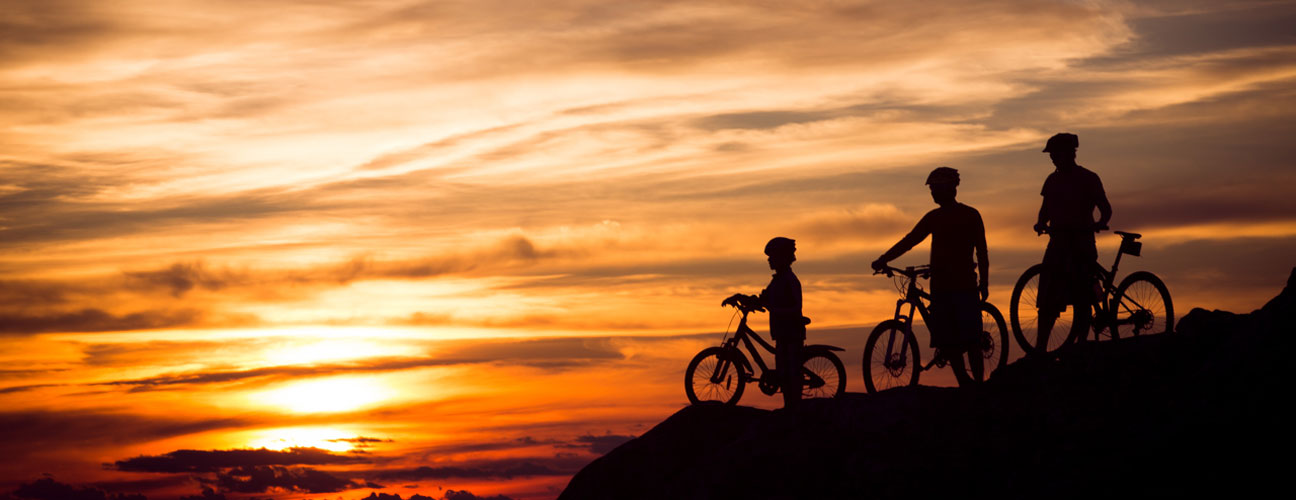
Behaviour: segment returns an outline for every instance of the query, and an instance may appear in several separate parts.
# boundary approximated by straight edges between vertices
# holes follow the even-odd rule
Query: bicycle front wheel
[[[695,404],[703,402],[716,402],[733,405],[741,398],[747,380],[744,375],[745,359],[738,351],[721,347],[709,347],[698,353],[690,362],[685,372],[685,390],[690,403]]]
[[[1138,271],[1125,278],[1118,287],[1111,304],[1112,325],[1109,327],[1114,337],[1129,337],[1152,333],[1163,333],[1172,331],[1174,323],[1174,311],[1170,295],[1166,286],[1158,277],[1149,272]]]
[[[802,395],[803,399],[818,398],[833,398],[840,397],[845,391],[846,372],[842,361],[830,351],[817,351],[807,355],[802,363],[803,389]]]
[[[1037,302],[1039,290],[1039,279],[1043,268],[1043,264],[1036,264],[1025,271],[1016,283],[1011,297],[1009,318],[1015,339],[1026,354],[1036,351],[1036,345],[1039,341],[1038,325],[1039,321],[1039,312]],[[1054,351],[1072,340],[1074,320],[1076,312],[1074,306],[1068,305],[1057,319],[1047,335],[1045,349],[1046,353]]]
[[[970,378],[979,381],[985,381],[993,371],[1006,366],[1010,345],[1006,323],[1002,315],[995,306],[987,302],[981,302],[981,328],[978,349],[967,352],[968,362],[964,364]],[[979,356],[981,360],[983,369],[980,378],[976,377],[971,368],[971,356]]]
[[[920,362],[917,341],[907,325],[895,320],[888,320],[878,325],[869,336],[864,352],[863,363],[864,380],[867,392],[873,393],[895,387],[907,385],[917,385],[920,368]]]

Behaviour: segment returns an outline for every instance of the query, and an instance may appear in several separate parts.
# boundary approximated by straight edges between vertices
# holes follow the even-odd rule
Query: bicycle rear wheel
[[[818,398],[835,398],[841,396],[845,391],[846,372],[843,363],[836,355],[829,351],[816,351],[806,355],[802,365],[803,382],[802,395],[803,399]]]
[[[690,361],[685,374],[685,390],[690,403],[695,404],[702,402],[716,402],[733,405],[741,398],[747,381],[745,374],[746,360],[737,350],[720,347],[710,347],[701,351]]]
[[[895,320],[887,320],[877,326],[870,335],[866,344],[863,360],[863,368],[865,385],[868,392],[873,393],[895,387],[907,385],[917,385],[920,368],[920,362],[917,341],[907,325]]]
[[[1039,312],[1037,304],[1039,289],[1039,279],[1043,268],[1043,264],[1036,264],[1025,271],[1016,283],[1011,298],[1009,320],[1016,341],[1026,354],[1033,352],[1038,341],[1038,330]],[[1052,352],[1071,341],[1076,333],[1073,328],[1076,312],[1074,306],[1068,305],[1056,320],[1047,337],[1046,352]]]
[[[1175,320],[1173,306],[1167,287],[1158,277],[1148,272],[1141,271],[1130,274],[1122,281],[1113,297],[1111,314],[1113,322],[1109,327],[1114,337],[1127,337],[1156,333],[1163,333],[1172,331]]]
[[[993,371],[1006,366],[1010,349],[1010,343],[1006,324],[1002,315],[995,306],[987,302],[981,302],[981,326],[979,350],[967,353],[968,359],[965,368],[970,378],[979,381],[985,381]],[[980,379],[974,376],[971,369],[971,356],[979,356],[982,361],[983,371]]]

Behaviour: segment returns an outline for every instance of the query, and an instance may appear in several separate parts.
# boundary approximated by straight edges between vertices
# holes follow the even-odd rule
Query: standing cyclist
[[[977,210],[955,200],[960,179],[957,169],[940,167],[933,170],[927,178],[933,200],[940,206],[928,212],[907,235],[871,264],[874,270],[880,270],[890,261],[900,256],[925,239],[928,235],[932,236],[930,263],[931,311],[931,343],[951,364],[960,386],[970,385],[983,378],[984,367],[979,344],[981,328],[980,302],[988,297],[988,254],[982,218]],[[969,357],[973,379],[965,373],[962,352],[973,351]]]
[[[1034,230],[1039,234],[1047,231],[1050,237],[1043,260],[1037,303],[1039,310],[1035,351],[1032,355],[1043,354],[1047,348],[1049,335],[1058,317],[1067,305],[1073,305],[1076,313],[1073,328],[1087,333],[1091,319],[1090,306],[1095,298],[1093,292],[1093,271],[1097,265],[1095,233],[1106,228],[1113,213],[1099,176],[1076,163],[1077,136],[1069,133],[1059,133],[1049,138],[1043,151],[1048,153],[1056,170],[1047,177],[1041,192],[1043,200]],[[1095,222],[1092,215],[1095,207],[1099,210],[1099,220]]]
[[[801,353],[806,335],[806,320],[802,315],[802,293],[800,281],[790,268],[795,259],[795,241],[785,237],[775,237],[768,242],[764,249],[771,270],[775,271],[769,284],[758,296],[736,294],[726,299],[722,304],[752,301],[758,303],[768,311],[771,337],[775,340],[775,369],[779,379],[786,409],[794,407],[799,403],[802,393]]]

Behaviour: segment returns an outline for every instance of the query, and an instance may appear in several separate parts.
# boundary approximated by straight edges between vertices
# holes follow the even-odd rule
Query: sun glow
[[[356,448],[353,441],[358,438],[357,434],[335,428],[325,427],[291,427],[283,428],[266,429],[258,432],[247,442],[250,448],[262,448],[279,451],[291,448],[308,447],[317,448],[337,452],[345,452]]]
[[[307,343],[292,343],[267,350],[263,355],[269,365],[292,365],[351,360],[374,357],[408,355],[413,350],[398,346],[360,339],[330,339]]]
[[[362,378],[352,377],[332,377],[289,384],[278,388],[255,394],[253,398],[262,404],[279,408],[295,413],[329,413],[351,411],[371,406],[394,396],[395,392],[384,384],[371,377]]]

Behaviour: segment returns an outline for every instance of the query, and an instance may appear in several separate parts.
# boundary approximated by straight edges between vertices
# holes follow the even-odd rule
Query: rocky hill
[[[575,475],[559,499],[691,499],[928,498],[936,496],[1069,497],[1100,495],[1197,496],[1209,491],[1230,495],[1289,490],[1291,442],[1288,375],[1295,365],[1287,356],[1296,327],[1296,273],[1295,269],[1283,292],[1262,308],[1247,315],[1195,309],[1181,320],[1174,334],[1145,336],[1112,342],[1080,344],[1053,361],[1010,364],[977,390],[924,387],[901,388],[873,395],[851,394],[836,400],[813,400],[792,412],[701,404],[684,408],[648,432],[597,459]]]

